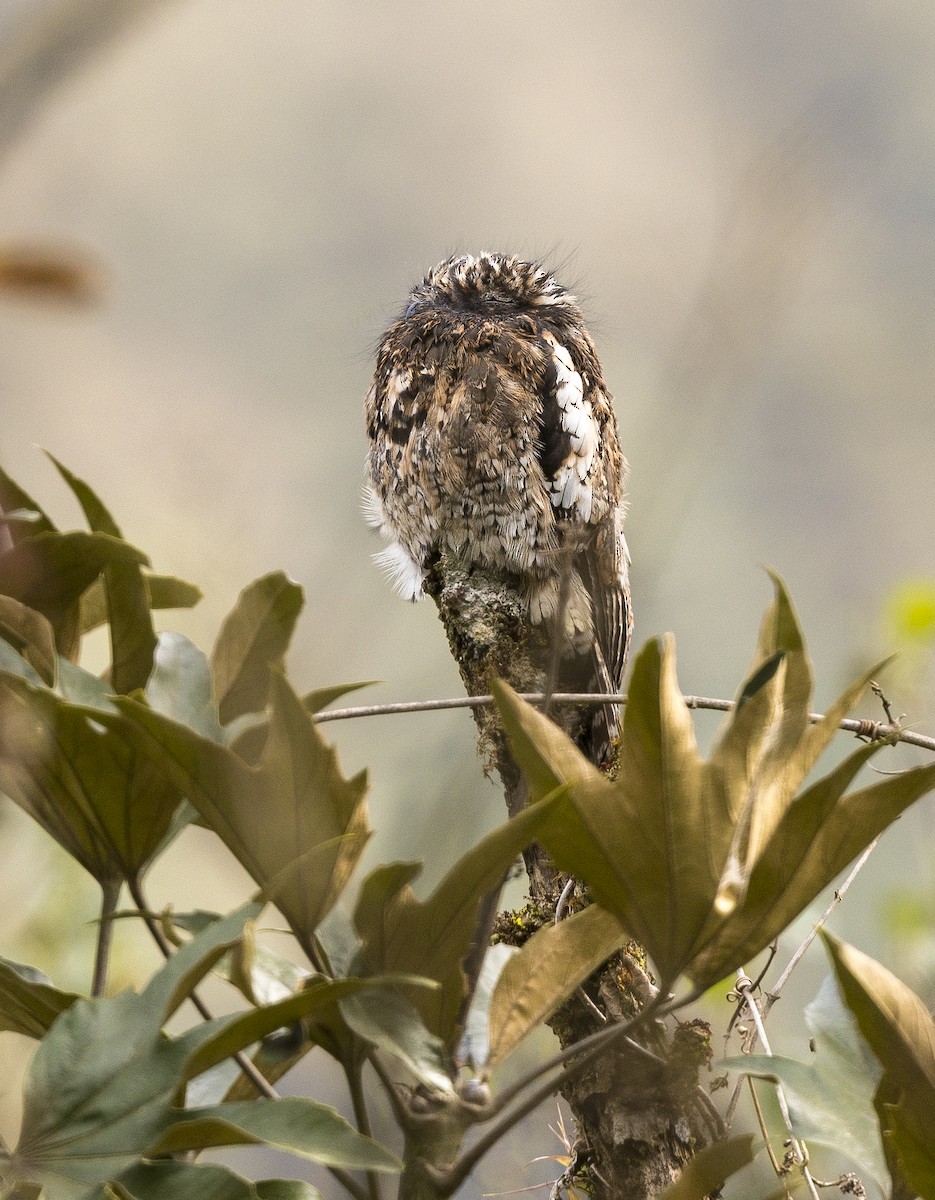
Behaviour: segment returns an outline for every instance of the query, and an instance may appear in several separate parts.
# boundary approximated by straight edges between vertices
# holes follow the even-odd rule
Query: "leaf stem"
[[[113,919],[123,881],[116,879],[109,879],[101,883],[102,894],[100,919],[98,928],[96,950],[91,990],[91,996],[98,997],[103,996],[106,986],[114,924]]]
[[[393,1110],[395,1119],[400,1128],[404,1128],[409,1115],[406,1107],[401,1100],[395,1084],[385,1065],[375,1050],[371,1050],[368,1059],[384,1089]]]
[[[129,879],[128,884],[131,897],[150,933],[164,957],[168,960],[174,952],[159,923],[152,915],[145,898],[139,879]],[[279,1094],[258,1070],[253,1062],[242,1052],[238,1051],[232,1056],[242,1071],[260,1094],[269,1099],[279,1099]],[[196,990],[189,992],[189,998],[203,1019],[209,1021],[214,1019],[213,1015],[201,999]]]
[[[345,1066],[345,1072],[358,1130],[365,1137],[372,1138],[372,1128],[362,1084],[362,1065],[356,1062]],[[367,1192],[370,1200],[381,1200],[381,1192],[379,1179],[376,1173],[369,1170],[366,1174]]]

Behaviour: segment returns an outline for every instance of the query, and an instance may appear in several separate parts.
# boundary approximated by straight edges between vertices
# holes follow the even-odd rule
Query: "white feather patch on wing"
[[[389,411],[392,416],[400,395],[409,389],[412,381],[412,371],[407,368],[400,371],[396,370],[392,371],[387,380],[386,387],[386,395]]]
[[[549,485],[550,497],[553,507],[568,510],[573,509],[578,517],[586,523],[591,518],[593,494],[589,479],[599,441],[599,430],[590,401],[585,398],[582,376],[576,371],[569,351],[547,333],[546,339],[552,347],[554,368],[556,373],[556,402],[561,412],[562,429],[569,435],[571,450],[557,469]]]
[[[383,505],[374,487],[370,484],[365,484],[362,491],[361,504],[365,521],[371,527],[377,529],[387,537],[391,537],[391,533]]]
[[[422,598],[425,574],[424,570],[398,542],[392,541],[382,550],[373,555],[374,562],[384,571],[395,589],[403,598],[415,601]]]

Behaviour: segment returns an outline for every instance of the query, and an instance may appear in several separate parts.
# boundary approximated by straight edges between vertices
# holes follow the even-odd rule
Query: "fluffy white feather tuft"
[[[421,599],[423,594],[424,570],[399,543],[394,540],[382,550],[373,555],[374,560],[387,576],[395,589],[403,598],[415,601]]]

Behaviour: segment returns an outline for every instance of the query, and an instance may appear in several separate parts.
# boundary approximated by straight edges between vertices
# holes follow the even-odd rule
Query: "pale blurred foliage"
[[[304,584],[309,599],[290,665],[298,687],[380,677],[372,700],[458,694],[461,685],[430,603],[410,608],[395,599],[368,558],[374,546],[358,512],[364,447],[361,413],[373,343],[416,277],[451,250],[489,248],[548,258],[583,297],[618,405],[624,446],[632,466],[630,521],[638,641],[666,628],[676,631],[683,690],[728,695],[741,676],[770,587],[758,564],[768,562],[786,576],[814,651],[821,704],[861,665],[898,647],[883,612],[897,579],[935,577],[933,446],[935,434],[935,108],[930,104],[935,8],[878,0],[866,4],[598,3],[324,4],[308,0],[179,0],[162,6],[90,0],[64,43],[59,79],[22,74],[22,56],[0,55],[17,87],[0,88],[13,134],[0,144],[0,244],[65,248],[104,288],[95,305],[47,304],[11,294],[0,305],[0,454],[7,469],[64,524],[78,523],[73,505],[33,444],[46,446],[92,483],[157,569],[196,580],[207,594],[199,609],[166,620],[207,647],[241,585],[280,566]],[[376,837],[368,861],[433,852],[427,883],[483,828],[501,818],[501,799],[477,767],[470,718],[462,713],[330,725],[348,770],[371,766]],[[57,912],[64,944],[92,942],[93,887],[49,853],[19,817],[4,817],[3,952],[24,956]],[[893,880],[931,884],[931,805],[924,802],[891,832],[838,919],[838,931],[888,961],[878,908]],[[152,899],[182,907],[232,904],[246,886],[222,852],[194,831],[153,874]],[[893,707],[928,732],[933,712],[930,676],[899,677]],[[22,50],[17,19],[44,6],[18,0],[0,27],[0,50]],[[129,938],[117,958],[118,981],[140,953]],[[818,960],[801,987],[806,1000],[826,966]],[[93,38],[121,33],[90,54]],[[46,13],[81,10],[58,0]]]

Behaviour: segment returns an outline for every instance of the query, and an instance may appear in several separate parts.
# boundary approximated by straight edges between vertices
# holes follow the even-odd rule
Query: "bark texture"
[[[707,1055],[707,1032],[701,1023],[688,1023],[671,1031],[658,1024],[640,1033],[642,1048],[624,1045],[601,1056],[562,1088],[578,1125],[575,1175],[597,1200],[651,1200],[673,1182],[699,1146],[710,1140],[697,1099],[698,1072]],[[528,623],[525,599],[516,583],[498,573],[469,568],[443,555],[433,567],[426,589],[434,598],[468,694],[489,693],[492,677],[500,677],[521,693],[546,691],[553,655],[546,630]],[[650,1000],[655,989],[640,963],[641,951],[635,944],[609,962],[586,983],[585,992],[608,1021],[625,1020]],[[511,816],[527,802],[524,781],[510,755],[495,708],[474,709],[479,735],[479,750],[487,770],[499,772]],[[521,919],[502,923],[531,935],[540,924],[552,922],[564,880],[538,845],[526,852],[530,902]],[[600,1018],[583,999],[575,995],[550,1022],[564,1048],[603,1027]],[[550,714],[574,740],[583,739],[592,717],[587,709],[564,705]]]

